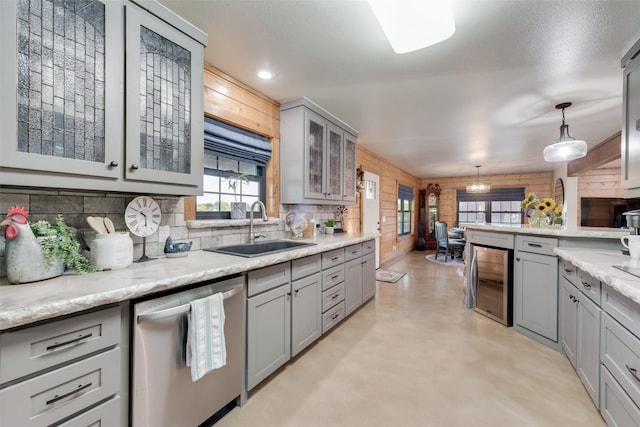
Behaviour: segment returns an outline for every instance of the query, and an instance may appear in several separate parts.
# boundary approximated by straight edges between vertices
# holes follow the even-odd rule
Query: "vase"
[[[541,227],[545,227],[549,225],[549,218],[546,214],[542,213],[533,213],[528,219],[529,224],[533,227],[539,228]]]
[[[334,234],[334,227],[331,227],[327,226],[326,229],[326,234]]]
[[[246,203],[244,202],[232,202],[230,203],[231,207],[231,211],[230,213],[231,219],[246,219]]]

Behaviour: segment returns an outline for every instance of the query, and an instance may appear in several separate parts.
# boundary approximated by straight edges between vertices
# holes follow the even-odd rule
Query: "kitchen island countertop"
[[[65,274],[56,278],[32,283],[14,285],[8,284],[6,278],[0,279],[0,331],[109,304],[121,302],[153,293],[177,288],[187,285],[241,273],[260,268],[374,239],[378,235],[354,234],[319,235],[314,239],[305,240],[317,244],[293,250],[251,258],[247,258],[204,251],[193,251],[186,257],[169,259],[163,256],[147,262],[131,264],[128,268],[81,275],[75,274]]]
[[[620,270],[613,267],[613,265],[624,265],[632,267],[640,267],[640,260],[634,260],[618,251],[608,250],[602,250],[590,248],[574,248],[563,247],[554,249],[554,251],[560,258],[565,260],[594,277],[640,305],[640,278]]]
[[[523,234],[572,238],[616,239],[629,234],[629,229],[596,227],[569,227],[556,225],[544,227],[533,227],[527,224],[488,224],[462,223],[461,227],[474,230],[516,234]]]

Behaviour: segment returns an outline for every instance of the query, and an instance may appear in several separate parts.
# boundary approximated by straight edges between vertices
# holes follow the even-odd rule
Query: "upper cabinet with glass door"
[[[299,204],[306,203],[339,205],[355,202],[356,144],[357,132],[349,126],[306,98],[282,104],[280,117],[281,169],[281,202],[285,204]]]
[[[208,37],[155,1],[138,1],[144,10],[129,1],[106,1],[7,0],[0,3],[3,64],[0,68],[0,87],[3,101],[0,105],[0,183],[7,185],[173,194],[199,194],[202,185],[203,49]],[[159,68],[143,68],[142,64],[150,61]],[[155,120],[149,121],[149,112]]]
[[[622,187],[625,191],[625,197],[636,197],[640,196],[640,41],[638,41],[622,59],[623,71],[623,116],[622,139],[622,179],[621,181]]]

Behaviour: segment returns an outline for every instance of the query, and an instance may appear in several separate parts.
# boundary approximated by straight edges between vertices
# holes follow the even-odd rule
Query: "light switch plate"
[[[158,230],[158,241],[162,243],[164,243],[166,240],[170,235],[170,227],[168,226],[160,226]]]

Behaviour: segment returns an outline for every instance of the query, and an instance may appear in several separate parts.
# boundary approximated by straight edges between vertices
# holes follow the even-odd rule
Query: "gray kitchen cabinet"
[[[3,97],[17,101],[2,103],[0,118],[1,138],[8,143],[0,145],[0,181],[10,185],[173,194],[199,194],[202,188],[203,130],[203,49],[208,37],[155,1],[144,0],[116,2],[97,0],[88,7],[75,9],[75,3],[49,0],[0,1],[1,30],[5,60],[0,68],[0,85]]]
[[[363,303],[374,297],[376,292],[376,270],[375,263],[376,259],[375,252],[375,241],[371,240],[363,243],[362,246],[362,281]]]
[[[345,262],[345,302],[346,314],[347,316],[361,306],[363,301],[362,270],[362,262],[360,258]]]
[[[600,402],[600,412],[609,426],[640,426],[640,369],[640,310],[637,303],[606,285],[602,285],[602,308],[600,337],[600,379],[601,383]]]
[[[288,166],[281,170],[281,202],[288,204],[313,203],[337,205],[355,201],[355,160],[357,132],[349,126],[306,98],[282,104],[281,108],[280,123],[281,163]]]
[[[562,317],[561,324],[562,332],[561,336],[562,350],[571,363],[575,370],[576,367],[577,335],[577,297],[578,291],[565,277],[561,277],[561,304],[560,308]]]
[[[248,272],[247,327],[247,390],[250,390],[321,336],[322,332],[322,295],[321,254],[319,254]]]
[[[291,300],[290,263],[286,262],[254,271],[248,272],[247,327],[247,390],[250,390],[289,360],[291,355]]]
[[[622,175],[621,184],[624,190],[634,190],[636,196],[640,189],[640,152],[637,148],[640,144],[640,41],[623,57],[623,108],[622,143]]]
[[[560,347],[558,336],[558,296],[559,292],[558,279],[558,260],[553,254],[553,249],[557,244],[557,239],[517,235],[515,241],[514,292],[514,329],[558,351]]]
[[[345,255],[345,248],[341,248],[322,253],[322,333],[325,333],[338,324],[346,317],[345,306],[345,267],[344,263]]]
[[[322,275],[318,272],[310,276],[292,282],[291,318],[291,357],[295,356],[321,336],[322,332],[322,318],[321,314],[322,302],[321,285]]]
[[[290,359],[291,349],[291,335],[290,331],[291,319],[291,299],[290,284],[286,283],[278,287],[252,297],[247,300],[247,388],[249,391]]]
[[[86,421],[115,425],[121,423],[124,404],[121,397],[125,392],[121,383],[121,312],[118,306],[29,327],[6,331],[0,333],[0,426],[47,426],[65,421],[65,425],[73,426],[82,425]]]
[[[599,408],[600,390],[600,325],[601,309],[581,292],[578,292],[577,311],[577,335],[576,358],[576,371],[584,386],[597,408]]]

